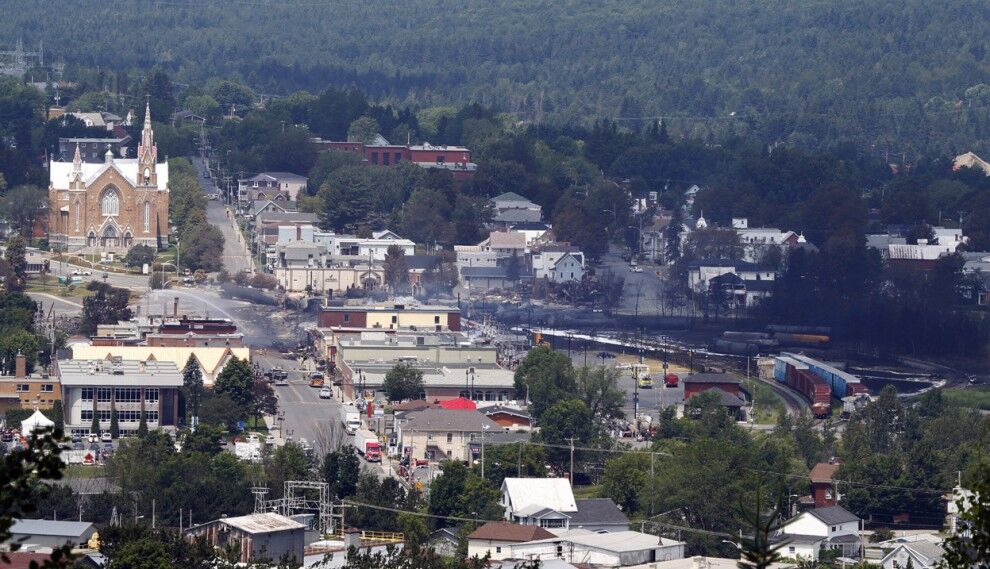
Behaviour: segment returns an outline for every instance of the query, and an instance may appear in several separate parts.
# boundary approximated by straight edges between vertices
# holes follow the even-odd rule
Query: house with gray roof
[[[860,540],[859,532],[861,520],[854,514],[839,505],[808,510],[789,520],[782,525],[774,540],[786,542],[780,551],[785,557],[818,561],[822,551],[837,549],[842,557],[859,558]]]
[[[20,542],[22,547],[33,546],[44,548],[58,548],[68,544],[77,547],[87,542],[95,532],[95,528],[92,523],[77,521],[61,521],[42,519],[14,519],[11,531],[11,542]]]
[[[945,551],[941,544],[925,540],[918,540],[899,544],[884,556],[880,563],[883,569],[905,569],[910,566],[916,569],[933,569],[938,566],[944,556]]]
[[[448,459],[469,461],[473,460],[471,444],[482,439],[483,434],[502,431],[502,427],[477,410],[451,410],[439,408],[429,408],[425,410],[407,413],[405,419],[395,428],[400,447],[413,459],[424,458],[431,461],[439,461]]]
[[[542,210],[541,206],[514,192],[507,192],[492,198],[494,213],[492,225],[496,227],[506,228],[514,224],[540,221],[542,216]]]

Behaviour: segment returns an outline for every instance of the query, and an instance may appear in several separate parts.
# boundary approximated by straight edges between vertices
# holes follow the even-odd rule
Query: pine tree
[[[96,402],[97,398],[94,392],[93,403],[93,417],[91,427],[91,433],[98,436],[100,433],[100,428],[99,415]]]
[[[119,425],[118,414],[116,408],[112,406],[111,410],[110,427],[110,432],[112,439],[118,439],[120,434],[119,429]]]
[[[138,428],[136,433],[138,437],[143,438],[148,434],[148,426],[145,413],[143,409],[140,412],[140,420]]]
[[[198,362],[191,354],[183,370],[183,388],[191,409],[190,413],[192,417],[198,416],[199,406],[204,388],[203,381],[202,371]]]
[[[54,400],[52,407],[52,420],[54,421],[56,428],[64,428],[64,415],[63,408],[61,400]]]

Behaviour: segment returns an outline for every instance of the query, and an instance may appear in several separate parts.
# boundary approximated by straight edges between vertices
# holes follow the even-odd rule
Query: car
[[[92,451],[99,451],[100,447],[98,443],[94,442],[91,442],[89,446],[89,450]]]
[[[80,441],[78,442],[74,442],[72,445],[72,449],[75,450],[85,450],[85,444]]]
[[[0,437],[0,441],[9,443],[13,441],[14,440],[14,436],[12,432],[10,431],[4,431]]]
[[[632,270],[635,273],[643,273],[644,271],[642,267],[636,266],[637,267],[633,267]]]
[[[95,443],[99,442],[99,435],[95,433],[91,433],[88,437],[88,442],[91,443]]]
[[[71,441],[74,443],[78,443],[82,441],[82,439],[81,435],[77,433],[73,433],[71,436]]]
[[[275,437],[270,434],[265,437],[265,444],[268,445],[274,445],[276,441]]]
[[[112,442],[113,438],[110,432],[103,432],[100,437],[101,441],[104,442]]]
[[[279,377],[279,378],[275,380],[274,385],[279,386],[288,386],[289,384],[287,378],[281,377]]]
[[[320,390],[319,395],[320,399],[332,399],[332,392],[329,387],[325,387]]]

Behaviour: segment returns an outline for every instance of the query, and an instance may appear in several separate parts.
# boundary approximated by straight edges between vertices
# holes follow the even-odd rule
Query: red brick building
[[[686,376],[681,380],[684,385],[684,397],[685,401],[696,395],[713,388],[718,388],[737,397],[741,397],[741,381],[737,378],[729,374],[723,373],[699,373]]]
[[[450,171],[455,181],[463,181],[471,178],[476,170],[476,165],[471,160],[471,151],[464,146],[432,145],[427,142],[420,145],[410,145],[392,144],[379,134],[371,143],[344,141],[328,141],[317,138],[312,141],[320,150],[348,152],[360,155],[363,161],[371,165],[390,166],[405,161],[411,161],[421,167],[429,169],[442,169]]]
[[[818,463],[811,470],[809,476],[811,481],[812,495],[815,508],[821,508],[835,506],[838,502],[838,494],[833,480],[838,470],[840,465],[832,463]]]

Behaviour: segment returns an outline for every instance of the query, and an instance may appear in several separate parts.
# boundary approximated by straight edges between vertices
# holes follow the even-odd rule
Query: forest
[[[710,142],[740,135],[771,143],[819,150],[847,140],[889,160],[912,162],[924,154],[989,150],[990,78],[986,33],[990,16],[980,0],[940,3],[919,0],[855,0],[847,2],[730,1],[572,0],[565,2],[411,0],[386,7],[357,1],[255,2],[121,0],[113,3],[66,0],[53,10],[43,2],[6,1],[0,36],[32,46],[43,39],[48,61],[65,61],[67,78],[78,78],[77,69],[91,70],[90,82],[111,92],[124,92],[157,65],[171,74],[178,85],[198,84],[215,77],[237,80],[268,96],[356,85],[375,99],[416,109],[476,102],[540,123],[589,125],[604,117],[638,130],[661,118],[673,133]]]

